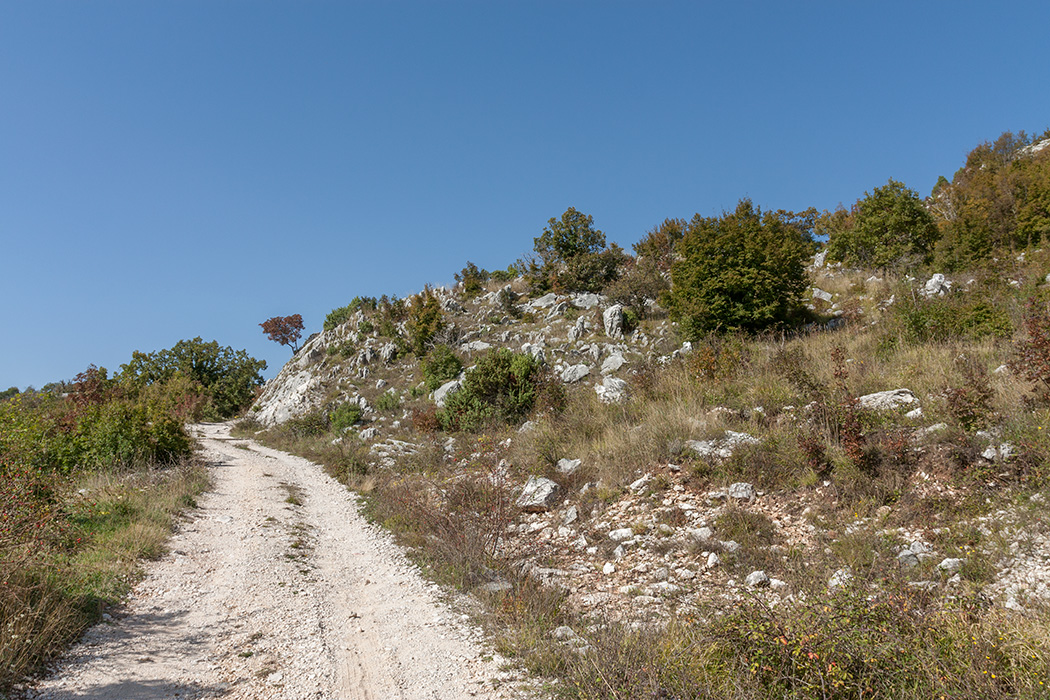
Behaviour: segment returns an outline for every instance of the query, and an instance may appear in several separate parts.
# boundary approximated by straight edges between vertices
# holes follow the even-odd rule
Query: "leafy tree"
[[[264,383],[261,372],[266,369],[266,362],[250,357],[245,350],[234,351],[231,347],[221,347],[216,341],[204,342],[199,336],[191,340],[181,340],[172,348],[151,353],[134,352],[130,362],[121,366],[120,380],[135,387],[166,381],[179,373],[198,383],[205,389],[211,416],[224,419],[232,417],[248,406],[254,398],[256,388]]]
[[[694,217],[677,247],[677,257],[671,268],[672,287],[667,299],[671,316],[679,322],[683,334],[687,339],[695,340],[712,331],[758,331],[791,323],[801,316],[801,296],[808,284],[805,272],[805,261],[814,248],[809,224],[816,211],[800,216],[781,211],[764,213],[747,198],[739,202],[735,210],[720,217]]]
[[[21,393],[18,388],[13,386],[1,392],[0,393],[0,402],[11,398]]]
[[[282,345],[291,345],[294,354],[299,351],[298,342],[301,337],[304,328],[301,314],[295,314],[287,317],[273,317],[260,324],[264,333],[269,339]]]
[[[1021,131],[1017,135],[1006,131],[994,142],[981,144],[968,154],[965,166],[956,172],[951,182],[941,177],[933,191],[930,201],[941,235],[936,251],[937,263],[948,269],[960,269],[974,265],[993,256],[1000,250],[1014,251],[1040,244],[1050,233],[1050,147],[1036,152],[1031,145],[1050,136],[1049,130],[1034,140]]]
[[[473,262],[468,261],[466,265],[460,272],[455,274],[455,280],[463,285],[464,295],[468,300],[480,294],[483,288],[484,283],[488,281],[490,277],[490,273],[482,268],[478,268]]]
[[[645,237],[633,245],[633,249],[639,260],[649,260],[661,271],[666,272],[670,271],[674,256],[674,247],[683,236],[689,223],[682,219],[676,219],[666,218],[663,223],[647,232]]]
[[[829,258],[854,266],[886,268],[922,263],[928,260],[938,236],[937,226],[918,194],[900,182],[890,179],[885,186],[877,188],[859,201],[849,216],[835,215],[825,223],[830,224],[828,248]]]
[[[582,213],[570,206],[560,219],[551,218],[540,237],[534,239],[534,249],[545,264],[563,263],[582,255],[597,253],[605,248],[605,236],[603,232],[593,227],[593,217]]]
[[[408,312],[407,326],[410,348],[417,357],[423,358],[431,346],[436,335],[445,328],[445,321],[440,302],[428,284],[421,293],[414,297]]]
[[[593,218],[570,207],[559,219],[551,218],[542,234],[534,240],[535,259],[522,261],[519,266],[529,281],[533,292],[539,293],[554,289],[560,291],[600,291],[617,277],[620,267],[627,257],[621,248],[615,245],[606,248],[605,233],[593,227]]]

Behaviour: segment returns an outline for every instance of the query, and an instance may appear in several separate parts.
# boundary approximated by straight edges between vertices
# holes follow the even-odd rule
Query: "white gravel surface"
[[[420,577],[386,533],[363,520],[353,495],[309,461],[231,437],[226,423],[194,426],[210,464],[214,486],[170,541],[170,554],[149,566],[148,573],[119,614],[90,630],[45,679],[26,690],[26,697],[60,700],[75,698],[151,700],[165,698],[397,699],[517,698],[513,676],[499,669],[504,660],[485,650],[475,629],[441,602],[440,590]]]

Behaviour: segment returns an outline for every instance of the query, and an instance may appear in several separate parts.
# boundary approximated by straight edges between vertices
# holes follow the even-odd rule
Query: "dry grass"
[[[202,466],[189,462],[173,466],[146,468],[128,472],[90,474],[62,485],[53,518],[44,526],[52,531],[50,545],[27,552],[21,542],[6,538],[0,546],[0,638],[0,689],[6,688],[62,650],[88,626],[97,620],[106,607],[120,600],[137,578],[141,559],[161,555],[175,515],[194,504],[194,498],[207,487],[207,475]]]

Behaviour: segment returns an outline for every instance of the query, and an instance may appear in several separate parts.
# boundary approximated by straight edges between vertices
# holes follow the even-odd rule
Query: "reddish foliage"
[[[294,353],[298,351],[298,342],[301,337],[304,328],[301,314],[295,314],[287,317],[273,317],[260,324],[264,333],[269,339],[282,345],[290,345]]]
[[[1028,337],[1020,343],[1011,366],[1013,370],[1028,380],[1041,382],[1045,388],[1050,388],[1050,305],[1037,303],[1033,298],[1028,302],[1024,322],[1024,327]]]

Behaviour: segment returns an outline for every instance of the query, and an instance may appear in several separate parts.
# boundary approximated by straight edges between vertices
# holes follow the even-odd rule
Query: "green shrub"
[[[341,433],[361,420],[363,416],[363,409],[357,403],[342,403],[328,415],[328,424],[322,426],[320,422],[314,422],[312,431],[309,426],[304,426],[306,430],[305,435],[319,435],[327,431],[329,424],[333,432]]]
[[[960,293],[926,299],[906,297],[892,307],[892,319],[887,325],[888,330],[895,330],[906,340],[917,343],[958,339],[977,339],[986,337],[1007,338],[1013,334],[1013,325],[1006,310],[981,298],[966,296]]]
[[[199,336],[191,340],[181,340],[172,348],[151,353],[133,352],[131,361],[121,366],[120,383],[134,390],[159,382],[164,382],[179,374],[202,385],[208,400],[202,416],[207,419],[228,419],[246,409],[256,397],[256,389],[265,383],[261,373],[267,367],[266,362],[250,357],[245,350],[234,351],[231,347],[220,347],[216,341],[204,342]]]
[[[696,340],[711,331],[741,330],[754,332],[795,322],[802,317],[801,296],[809,282],[805,272],[805,261],[813,248],[810,230],[801,217],[781,212],[763,212],[746,199],[740,202],[735,211],[718,218],[693,217],[685,235],[676,247],[678,255],[672,267],[672,287],[668,300],[671,317],[678,321],[685,339]]]
[[[465,299],[470,299],[479,295],[483,289],[483,285],[489,280],[490,276],[489,272],[476,266],[473,262],[468,261],[466,265],[460,272],[455,274],[455,280],[463,285],[463,291]]]
[[[929,259],[938,236],[936,224],[917,193],[891,178],[886,185],[875,189],[858,202],[849,216],[839,216],[829,231],[828,258],[854,266],[883,268],[919,264]]]
[[[448,345],[439,344],[434,346],[421,362],[422,371],[426,387],[429,391],[433,391],[445,383],[457,377],[462,370],[463,364]]]
[[[467,372],[460,389],[446,398],[444,407],[437,416],[444,430],[476,430],[490,423],[517,421],[527,415],[534,405],[537,395],[537,383],[540,377],[540,363],[530,355],[512,352],[502,347],[488,352],[479,359],[476,366]]]
[[[520,262],[533,293],[542,293],[551,289],[562,292],[583,291],[598,292],[617,278],[620,268],[628,258],[620,247],[615,245],[606,247],[605,236],[603,232],[593,227],[593,218],[570,207],[559,219],[551,218],[540,237],[534,238],[534,249],[538,258]]]
[[[397,394],[395,390],[391,389],[390,391],[384,393],[377,398],[374,404],[375,410],[384,411],[390,411],[398,408],[401,404],[401,397]]]
[[[409,347],[417,357],[424,357],[431,346],[434,338],[445,326],[444,315],[439,301],[428,284],[421,293],[414,298],[408,312],[407,327],[409,336],[408,341]]]

